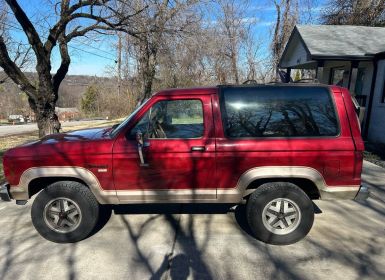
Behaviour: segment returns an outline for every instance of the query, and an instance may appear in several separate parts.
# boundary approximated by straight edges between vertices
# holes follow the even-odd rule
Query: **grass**
[[[4,180],[3,166],[2,162],[2,158],[5,151],[16,146],[39,139],[37,130],[36,132],[22,134],[0,137],[0,182]],[[91,123],[87,124],[63,128],[63,132],[73,131],[76,130],[94,127],[102,127],[111,126],[119,122],[121,120],[112,120],[97,124]]]

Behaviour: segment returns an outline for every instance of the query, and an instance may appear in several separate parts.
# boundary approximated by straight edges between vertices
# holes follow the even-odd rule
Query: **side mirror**
[[[145,163],[142,149],[144,145],[143,135],[141,131],[139,129],[136,133],[136,139],[137,143],[138,151],[140,162],[140,166],[146,167],[149,164]]]

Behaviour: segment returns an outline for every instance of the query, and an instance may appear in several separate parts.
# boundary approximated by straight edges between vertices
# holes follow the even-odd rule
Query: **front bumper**
[[[367,200],[370,194],[369,188],[367,186],[363,185],[362,184],[359,190],[354,199],[356,201],[363,201]]]
[[[0,194],[1,200],[6,201],[11,201],[12,198],[9,192],[9,187],[11,186],[7,183],[5,183],[0,186]]]

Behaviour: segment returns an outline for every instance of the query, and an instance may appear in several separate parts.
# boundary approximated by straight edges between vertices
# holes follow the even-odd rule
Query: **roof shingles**
[[[312,56],[369,56],[385,51],[385,28],[379,27],[353,26],[345,25],[297,25],[298,31]]]

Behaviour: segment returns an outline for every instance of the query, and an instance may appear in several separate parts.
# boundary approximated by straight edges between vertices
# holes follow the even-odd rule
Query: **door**
[[[190,97],[183,97],[178,98],[166,96],[155,97],[147,107],[137,114],[142,116],[132,124],[130,129],[115,142],[113,159],[114,171],[114,182],[118,197],[121,201],[154,202],[165,200],[178,202],[216,199],[216,185],[213,179],[215,172],[215,144],[211,103],[210,95]],[[144,164],[140,164],[136,135],[139,130],[142,134],[144,139],[143,149]]]

